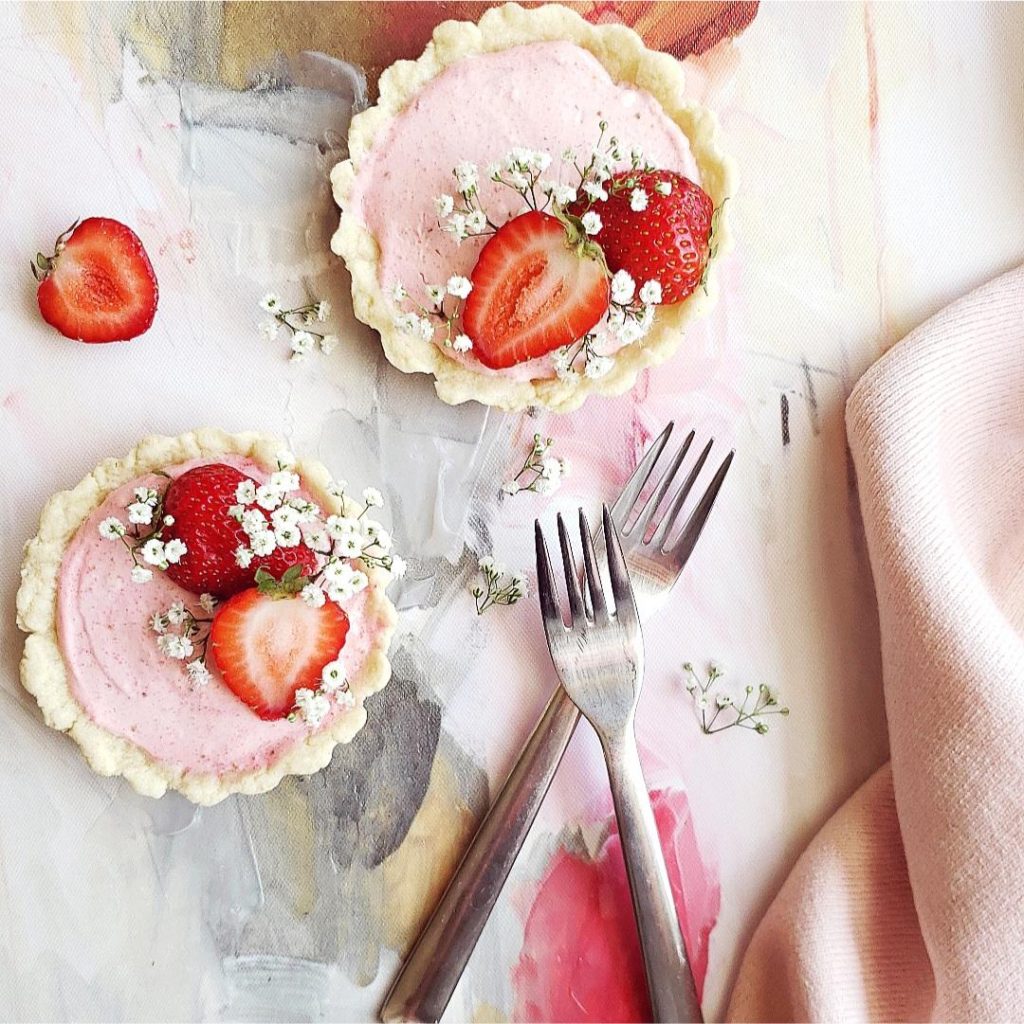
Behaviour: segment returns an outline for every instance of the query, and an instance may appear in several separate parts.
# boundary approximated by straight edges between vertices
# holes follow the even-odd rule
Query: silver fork
[[[437,1022],[446,1008],[541,805],[580,717],[579,711],[559,684],[510,774],[484,818],[438,904],[400,970],[381,1009],[381,1021]],[[730,451],[678,532],[683,508],[712,447],[710,441],[679,485],[680,470],[695,437],[692,430],[657,478],[654,473],[675,427],[671,422],[647,449],[612,507],[612,518],[624,535],[623,549],[641,622],[647,619],[666,599],[689,558],[707,521],[734,455]],[[644,536],[653,522],[661,544],[643,544]],[[659,502],[639,502],[650,482]],[[669,503],[663,514],[657,515],[667,496]]]
[[[535,524],[538,592],[548,645],[556,672],[566,692],[595,729],[604,750],[655,1021],[700,1022],[701,1013],[678,922],[671,887],[635,739],[635,711],[642,685],[644,649],[638,614],[620,543],[606,505],[603,509],[603,534],[607,556],[608,587],[600,581],[597,557],[585,515],[580,509],[579,518],[584,564],[583,578],[592,611],[586,611],[571,544],[562,517],[558,515],[558,529],[571,621],[567,628],[558,602],[548,551],[539,521]],[[614,611],[609,606],[607,589],[614,601]]]

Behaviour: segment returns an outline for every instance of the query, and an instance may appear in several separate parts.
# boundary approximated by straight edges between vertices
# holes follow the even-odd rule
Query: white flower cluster
[[[461,302],[468,298],[473,286],[469,279],[460,275],[453,275],[443,284],[428,284],[425,289],[428,304],[415,303],[415,310],[400,312],[394,318],[395,326],[404,332],[415,336],[428,343],[434,342],[437,326],[435,320],[445,329],[444,345],[462,353],[470,351],[473,346],[472,339],[464,333],[457,331],[455,325],[461,309]],[[409,299],[410,295],[403,285],[399,284],[392,289],[392,298],[397,304]],[[446,303],[449,297],[455,298],[452,310],[446,310]]]
[[[206,647],[209,636],[210,619],[201,618],[185,606],[183,600],[174,601],[165,611],[153,615],[150,620],[150,628],[156,636],[156,645],[161,654],[174,660],[185,662],[186,675],[193,687],[201,687],[209,683],[211,675],[206,663]],[[200,605],[205,612],[211,615],[217,602],[209,593],[200,596]]]
[[[552,437],[545,438],[538,434],[534,434],[532,447],[522,467],[514,477],[502,485],[501,492],[508,496],[514,496],[519,493],[532,492],[547,496],[554,493],[572,470],[568,459],[555,457],[550,451],[554,443]]]
[[[478,615],[482,615],[487,609],[496,605],[511,606],[527,595],[527,585],[525,577],[520,572],[510,572],[504,564],[496,561],[492,556],[485,556],[479,560],[478,565],[483,582],[472,585],[470,592],[474,598]]]
[[[334,707],[348,710],[355,706],[355,700],[350,691],[341,660],[334,660],[322,668],[320,685],[317,689],[299,688],[295,694],[295,710],[289,718],[299,716],[312,728],[318,728]]]
[[[164,541],[161,536],[164,527],[173,525],[173,516],[161,516],[162,496],[155,489],[144,486],[137,486],[133,493],[134,500],[126,506],[127,525],[118,517],[110,516],[103,519],[98,525],[98,533],[102,539],[114,541],[119,540],[128,548],[133,560],[131,578],[133,582],[141,584],[149,582],[153,576],[153,567],[166,570],[169,565],[178,563],[187,552],[187,545],[179,539]],[[142,527],[151,528],[143,533]],[[145,564],[139,564],[140,557]]]
[[[331,313],[330,303],[322,299],[292,308],[285,308],[279,295],[271,292],[264,295],[259,304],[270,316],[260,322],[258,326],[259,333],[267,340],[275,340],[283,328],[288,334],[292,361],[299,361],[318,349],[326,355],[336,348],[338,341],[336,335],[312,330],[315,326],[327,320]]]
[[[240,545],[235,552],[235,561],[241,568],[247,568],[255,558],[268,556],[278,548],[296,547],[303,542],[302,526],[314,522],[321,514],[318,506],[302,497],[287,497],[301,487],[298,476],[288,468],[282,468],[272,474],[267,483],[257,485],[253,480],[246,480],[238,484],[235,494],[236,503],[229,508],[229,513],[242,527],[248,539],[248,545]]]

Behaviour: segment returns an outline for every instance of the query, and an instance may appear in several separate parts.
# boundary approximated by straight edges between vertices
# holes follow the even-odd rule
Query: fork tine
[[[623,530],[624,534],[629,535],[636,531],[638,541],[642,543],[643,538],[667,491],[673,482],[695,436],[695,432],[692,429],[671,461],[660,482],[649,497],[636,521],[628,531]]]
[[[535,520],[535,530],[538,592],[545,629],[550,643],[552,631],[556,626],[565,628],[555,596],[555,588],[548,551],[539,520]]]
[[[598,572],[594,548],[589,526],[584,511],[579,509],[579,521],[584,559],[586,580],[589,592],[594,621],[598,623],[605,623],[609,621],[606,601],[600,577]]]
[[[667,443],[674,427],[674,422],[670,421],[663,431],[651,444],[641,460],[637,465],[611,509],[612,516],[619,524],[625,522],[639,497]]]
[[[656,550],[665,551],[667,539],[672,531],[681,510],[692,488],[707,459],[713,444],[713,440],[709,440],[689,472],[651,539],[651,544]]]
[[[615,603],[616,618],[621,624],[639,627],[639,620],[631,584],[617,531],[612,520],[608,506],[604,504],[602,510],[604,531],[610,583]]]
[[[570,540],[561,513],[557,517],[557,524],[567,590],[573,626],[576,627],[584,617],[584,606],[579,584],[579,580]]]
[[[687,520],[679,540],[670,553],[683,565],[688,560],[699,538],[736,453],[730,451],[717,470],[715,475],[700,501]]]

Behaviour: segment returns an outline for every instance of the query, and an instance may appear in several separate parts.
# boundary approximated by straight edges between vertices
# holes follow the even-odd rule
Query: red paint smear
[[[643,966],[619,837],[614,828],[593,861],[562,848],[555,854],[539,886],[527,918],[523,947],[512,978],[515,991],[515,1019],[542,1022],[643,1022],[652,1019]],[[709,939],[720,909],[720,890],[716,872],[703,863],[685,793],[672,789],[653,791],[651,795],[684,938],[700,994],[707,969]]]

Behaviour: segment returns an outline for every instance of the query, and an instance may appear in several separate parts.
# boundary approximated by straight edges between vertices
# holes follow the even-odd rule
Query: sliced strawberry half
[[[99,343],[129,340],[148,330],[155,316],[158,299],[158,285],[151,263],[139,237],[128,227],[114,219],[97,217],[83,220],[59,238],[53,256],[38,254],[32,268],[38,282],[37,299],[42,318],[67,337],[89,343]]]
[[[186,544],[186,553],[177,563],[167,566],[166,575],[181,587],[196,594],[209,593],[217,597],[226,597],[252,585],[259,569],[265,569],[278,579],[290,566],[299,565],[305,573],[313,572],[317,562],[315,553],[303,544],[286,548],[278,547],[270,555],[254,558],[247,567],[240,567],[235,558],[238,547],[249,547],[249,539],[239,522],[229,514],[229,509],[237,504],[236,491],[239,484],[253,479],[234,467],[224,464],[215,463],[192,468],[170,482],[165,493],[163,513],[173,517],[173,523],[164,529],[162,537],[165,541],[180,539]],[[252,506],[267,519],[268,515],[256,506]]]
[[[543,355],[580,339],[601,320],[608,308],[609,292],[607,273],[598,247],[573,226],[549,215],[531,210],[504,224],[483,248],[471,276],[473,288],[466,301],[462,326],[473,341],[474,353],[485,366],[495,369],[506,368]]]
[[[279,719],[295,706],[295,692],[301,688],[317,689],[320,685],[322,668],[336,658],[344,645],[349,627],[347,615],[334,603],[329,601],[319,607],[311,607],[295,596],[270,596],[253,587],[235,595],[217,610],[211,627],[210,648],[215,663],[226,685],[263,719]]]

